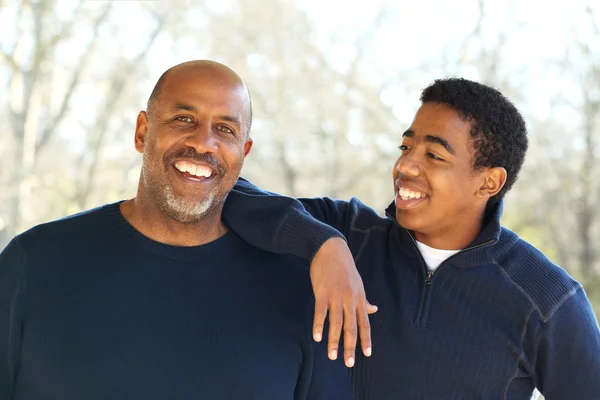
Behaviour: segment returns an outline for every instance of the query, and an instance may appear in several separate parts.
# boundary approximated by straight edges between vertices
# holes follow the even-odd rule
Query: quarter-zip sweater
[[[250,243],[272,252],[293,254],[310,260],[326,239],[343,234],[352,252],[370,302],[379,306],[379,311],[370,317],[374,354],[368,359],[357,351],[356,364],[351,373],[356,399],[529,399],[535,387],[549,399],[600,399],[600,332],[597,321],[583,288],[562,269],[513,232],[501,226],[502,201],[489,211],[482,231],[469,246],[442,263],[434,273],[429,273],[410,232],[395,222],[395,207],[392,202],[384,218],[355,198],[347,202],[321,198],[297,200],[263,191],[241,178],[226,201],[223,221]]]
[[[311,399],[334,400],[351,398],[349,376],[343,363],[332,363],[327,359],[325,346],[312,342],[312,293],[306,263],[296,257],[277,255],[252,247],[231,231],[218,239],[201,246],[179,247],[156,242],[143,235],[125,221],[116,202],[63,220],[38,226],[16,237],[0,254],[0,400],[164,400]]]

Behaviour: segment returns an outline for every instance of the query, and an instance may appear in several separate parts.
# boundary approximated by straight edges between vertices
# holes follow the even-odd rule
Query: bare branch
[[[0,50],[2,54],[3,57],[7,63],[13,70],[14,71],[21,71],[20,67],[17,64],[13,54],[12,53],[10,54],[4,51],[5,50]]]
[[[128,62],[124,61],[123,65],[119,65],[115,68],[108,95],[105,99],[101,114],[98,117],[99,124],[95,126],[95,128],[91,135],[93,138],[91,146],[91,157],[89,152],[85,152],[80,156],[79,165],[83,164],[83,157],[91,161],[90,167],[87,170],[83,183],[77,185],[77,190],[75,194],[75,198],[80,208],[85,208],[87,200],[92,189],[95,175],[99,164],[100,154],[103,145],[111,115],[113,115],[126,85],[128,79],[141,60],[146,56],[154,43],[156,38],[164,26],[166,19],[164,16],[159,16],[157,20],[157,24],[150,36],[149,40],[144,48],[135,58],[132,62]]]
[[[600,24],[598,24],[598,20],[595,17],[594,11],[592,9],[588,4],[586,7],[586,13],[590,19],[593,28],[596,35],[600,35]]]
[[[70,36],[72,32],[72,28],[74,24],[78,19],[78,16],[83,6],[85,0],[80,0],[75,11],[74,10],[73,16],[70,20],[62,25],[62,29],[57,33],[50,38],[47,42],[47,48],[52,48],[60,41],[65,39]],[[106,8],[110,8],[110,4],[108,4]]]
[[[48,124],[42,132],[36,146],[36,152],[39,152],[47,143],[54,133],[55,129],[63,119],[66,114],[70,100],[75,90],[79,83],[81,75],[85,69],[95,49],[97,40],[96,39],[99,29],[106,19],[112,6],[112,2],[109,2],[95,20],[94,22],[93,35],[93,40],[81,57],[72,77],[66,92],[62,99],[58,114],[53,118],[52,122]]]

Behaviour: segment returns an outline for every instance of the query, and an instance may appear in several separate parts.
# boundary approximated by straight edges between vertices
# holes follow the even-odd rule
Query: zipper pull
[[[432,271],[428,271],[426,277],[425,284],[430,285],[432,281],[432,277],[434,272]]]

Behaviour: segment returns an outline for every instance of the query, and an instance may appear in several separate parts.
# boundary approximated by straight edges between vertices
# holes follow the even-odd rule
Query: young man
[[[40,225],[14,238],[0,256],[0,400],[188,399],[351,399],[349,378],[344,364],[328,362],[325,349],[318,349],[311,339],[312,295],[307,266],[296,258],[271,254],[248,245],[220,222],[224,199],[235,183],[252,143],[250,138],[251,108],[249,93],[241,78],[224,65],[207,61],[193,61],[173,67],[160,78],[150,98],[147,110],[139,113],[135,133],[135,148],[144,155],[136,198],[104,206],[62,220]]]
[[[548,399],[600,399],[600,329],[583,288],[564,271],[514,233],[500,225],[504,197],[515,181],[527,150],[526,126],[520,114],[506,98],[488,86],[462,79],[437,80],[422,92],[422,103],[410,127],[403,133],[399,157],[393,168],[394,199],[383,218],[356,199],[346,202],[326,198],[295,200],[264,192],[241,179],[227,199],[224,214],[225,222],[250,243],[273,252],[296,254],[310,261],[321,244],[311,267],[328,261],[331,272],[313,276],[313,285],[318,288],[320,280],[344,280],[335,257],[347,260],[344,246],[330,238],[334,234],[323,222],[338,230],[346,239],[370,300],[380,308],[371,319],[374,351],[370,359],[358,354],[352,373],[354,392],[357,399],[528,399],[537,387]],[[321,265],[318,270],[327,271],[328,265]]]

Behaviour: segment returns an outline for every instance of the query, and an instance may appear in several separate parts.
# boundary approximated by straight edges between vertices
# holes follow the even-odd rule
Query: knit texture
[[[344,235],[352,252],[370,302],[379,306],[379,311],[370,317],[372,328],[373,354],[369,359],[357,353],[356,365],[351,371],[355,398],[374,400],[397,399],[529,399],[536,386],[548,399],[600,399],[600,329],[583,288],[564,271],[514,233],[500,226],[502,202],[488,212],[484,228],[471,245],[442,263],[427,284],[426,277],[427,269],[411,234],[396,223],[394,204],[390,206],[384,218],[356,199],[346,202],[324,198],[295,200],[265,192],[241,179],[227,200],[223,218],[229,226],[252,244],[273,252],[297,254],[310,261],[313,252],[298,254],[298,249],[318,247],[333,233],[321,223],[330,225]],[[310,246],[294,243],[293,237],[306,238],[313,232]],[[257,223],[249,228],[243,215],[251,216]],[[311,225],[311,215],[321,222]]]
[[[348,373],[343,364],[328,361],[325,346],[313,342],[311,338],[313,302],[307,264],[296,257],[276,255],[254,248],[231,232],[206,245],[194,247],[177,247],[154,242],[136,231],[123,217],[117,204],[111,204],[76,216],[36,227],[15,238],[0,255],[0,399],[28,400],[241,399],[347,399],[351,397]]]

